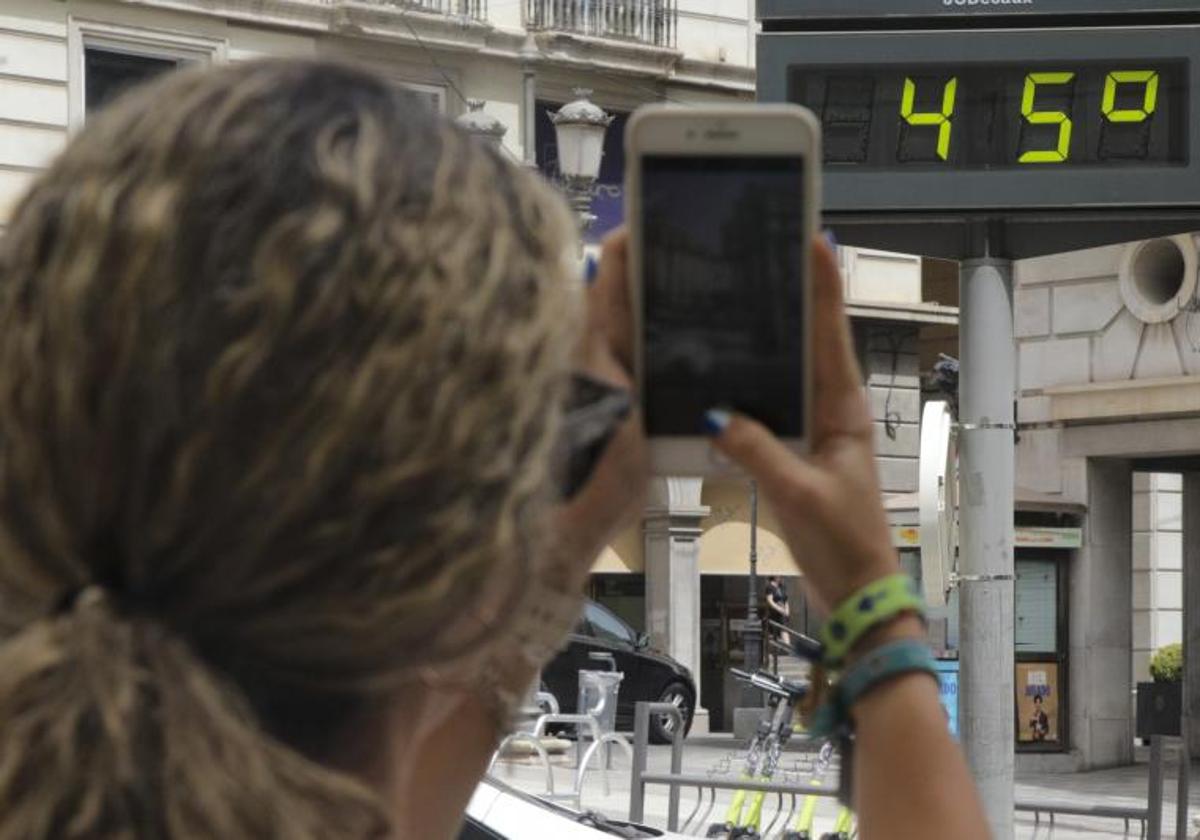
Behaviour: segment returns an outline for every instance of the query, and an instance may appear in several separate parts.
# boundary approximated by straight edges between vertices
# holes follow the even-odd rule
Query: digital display
[[[1188,90],[1186,61],[1123,59],[1104,60],[880,66],[842,65],[835,67],[792,66],[789,71],[788,98],[813,110],[821,118],[826,166],[903,170],[936,169],[967,170],[971,169],[1158,166],[1188,164]]]
[[[803,158],[792,156],[646,156],[642,158],[643,348],[644,407],[647,430],[651,435],[692,436],[703,434],[703,417],[708,408],[731,408],[755,417],[781,436],[796,437],[804,434],[804,302],[805,262],[801,233],[805,228]]]

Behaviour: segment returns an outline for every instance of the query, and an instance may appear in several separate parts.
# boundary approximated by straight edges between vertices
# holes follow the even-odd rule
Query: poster
[[[946,715],[951,734],[958,738],[959,698],[959,663],[957,659],[937,660],[936,665],[938,673],[941,704]]]
[[[1017,740],[1021,743],[1059,742],[1059,666],[1057,662],[1017,662],[1016,669]]]

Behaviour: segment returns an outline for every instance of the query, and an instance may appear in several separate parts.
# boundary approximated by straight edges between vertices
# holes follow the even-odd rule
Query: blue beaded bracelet
[[[825,702],[817,710],[809,729],[810,735],[825,737],[850,728],[849,710],[866,694],[883,683],[907,673],[927,673],[937,680],[938,674],[934,657],[926,643],[913,639],[904,639],[888,643],[870,651],[845,671]]]

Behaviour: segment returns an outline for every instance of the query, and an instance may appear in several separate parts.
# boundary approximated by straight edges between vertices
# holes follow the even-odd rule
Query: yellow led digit
[[[1105,117],[1111,122],[1126,123],[1143,122],[1156,111],[1159,80],[1159,74],[1154,71],[1114,71],[1107,74],[1102,102],[1102,110]],[[1130,84],[1137,83],[1145,85],[1141,109],[1115,110],[1115,103],[1118,84]]]
[[[1075,74],[1068,72],[1041,72],[1028,74],[1025,80],[1022,101],[1022,114],[1029,123],[1034,125],[1053,124],[1059,125],[1057,148],[1049,150],[1034,150],[1023,153],[1018,160],[1022,163],[1061,163],[1068,159],[1070,151],[1070,143],[1073,125],[1069,115],[1061,111],[1035,111],[1036,92],[1039,85],[1062,85],[1072,81]]]
[[[914,112],[914,104],[917,87],[911,78],[905,77],[901,106],[901,115],[908,124],[915,126],[938,126],[937,154],[941,160],[947,160],[951,141],[952,121],[956,104],[957,78],[953,76],[944,87],[940,112]]]

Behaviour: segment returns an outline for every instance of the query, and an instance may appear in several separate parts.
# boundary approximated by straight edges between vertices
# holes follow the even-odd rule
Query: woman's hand
[[[809,592],[828,610],[868,583],[899,570],[879,489],[873,443],[873,428],[842,297],[842,283],[833,249],[823,241],[816,242],[812,254],[813,310],[811,317],[814,383],[810,457],[799,459],[761,424],[744,416],[709,413],[710,425],[719,428],[714,444],[751,474],[757,481],[778,516],[786,543],[804,572]]]
[[[648,456],[641,415],[636,405],[608,444],[587,483],[557,512],[558,550],[571,580],[562,582],[573,587],[582,585],[601,551],[642,510],[648,477]],[[586,331],[580,346],[577,369],[605,382],[632,391],[633,324],[627,277],[627,234],[621,228],[604,240],[596,280],[588,290]]]

